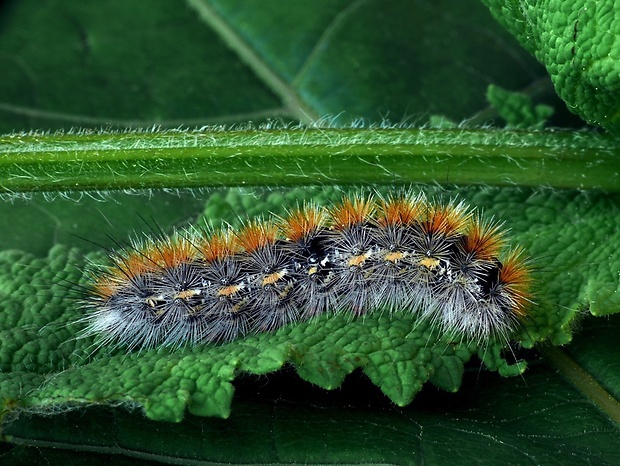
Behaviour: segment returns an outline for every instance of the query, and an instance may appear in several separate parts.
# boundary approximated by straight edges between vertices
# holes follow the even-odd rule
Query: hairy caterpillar
[[[214,231],[192,229],[135,242],[130,246],[111,253],[111,263],[92,274],[92,288],[86,303],[89,309],[84,336],[97,335],[101,345],[120,345],[131,349],[148,349],[162,345],[175,347],[233,340],[250,333],[265,332],[328,312],[345,312],[358,316],[370,311],[405,309],[455,337],[482,343],[492,338],[507,340],[528,313],[530,274],[520,247],[507,247],[502,224],[485,218],[466,205],[455,201],[439,202],[409,193],[399,193],[388,197],[353,195],[330,207],[306,205],[290,211],[282,217],[247,221],[237,232],[230,227]]]

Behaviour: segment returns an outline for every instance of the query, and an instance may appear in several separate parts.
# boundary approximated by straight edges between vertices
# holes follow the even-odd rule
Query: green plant
[[[618,318],[584,318],[578,337],[567,348],[538,347],[543,357],[528,353],[530,368],[523,376],[504,379],[461,364],[470,354],[443,354],[430,379],[456,395],[425,388],[408,408],[396,408],[357,370],[338,392],[322,392],[288,371],[239,379],[229,420],[196,417],[192,414],[228,414],[229,381],[237,368],[266,374],[287,360],[287,329],[272,338],[272,350],[244,356],[243,341],[235,348],[239,363],[221,365],[222,393],[206,402],[192,386],[178,386],[171,397],[164,389],[177,372],[204,360],[205,349],[170,355],[154,354],[81,360],[70,323],[76,314],[65,281],[79,279],[83,250],[99,261],[102,247],[114,247],[106,232],[121,240],[153,220],[165,230],[202,218],[228,220],[278,209],[303,196],[323,199],[338,195],[337,190],[294,186],[428,183],[420,189],[461,197],[508,221],[515,237],[537,257],[543,292],[536,299],[555,321],[544,333],[556,344],[568,343],[577,313],[612,314],[618,311],[619,172],[618,111],[618,31],[585,27],[593,10],[597,25],[619,15],[612,7],[597,10],[591,2],[546,2],[530,12],[524,2],[487,2],[492,12],[547,68],[560,95],[581,115],[609,131],[585,130],[554,95],[547,72],[495,23],[481,4],[466,2],[312,2],[263,2],[252,7],[237,1],[108,2],[105,7],[59,0],[51,2],[7,2],[0,20],[2,131],[14,135],[1,138],[0,184],[9,202],[0,206],[4,221],[0,258],[3,300],[0,346],[0,395],[7,413],[18,407],[56,416],[22,415],[14,423],[5,418],[4,437],[14,443],[39,446],[40,450],[3,444],[5,462],[61,457],[48,446],[93,452],[86,460],[104,462],[115,452],[147,461],[295,462],[474,463],[483,444],[487,462],[618,462],[618,382],[614,367]],[[129,367],[149,369],[164,382],[136,395],[103,398],[92,378],[87,393],[78,393],[85,379]],[[324,387],[336,387],[358,361],[337,355],[338,346],[294,359],[302,376]],[[180,425],[145,421],[140,410],[97,408],[65,414],[56,411],[84,399],[132,406],[137,403],[160,419],[178,420],[188,406],[190,413]],[[573,54],[571,41],[593,57],[585,77],[575,77],[557,63]],[[149,198],[102,192],[111,189],[151,190]],[[224,125],[213,133],[177,129],[211,124]],[[564,128],[554,133],[521,128],[546,124]],[[113,131],[156,124],[171,130]],[[546,366],[546,361],[565,372],[578,389]],[[294,128],[327,115],[317,129]],[[177,196],[160,190],[194,188]],[[561,47],[545,49],[550,34]],[[407,402],[415,379],[401,393]],[[72,385],[78,388],[69,394],[57,388]],[[52,323],[44,319],[47,311],[56,313]],[[481,354],[492,367],[494,354]],[[519,91],[518,96],[488,85]],[[31,193],[26,203],[18,193]],[[24,133],[35,128],[52,132]]]

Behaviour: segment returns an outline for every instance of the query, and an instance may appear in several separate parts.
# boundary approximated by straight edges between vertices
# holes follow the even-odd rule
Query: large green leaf
[[[21,407],[48,417],[25,413],[2,427],[7,440],[24,445],[3,453],[2,461],[109,462],[112,454],[173,462],[389,462],[400,464],[479,461],[481,443],[488,462],[617,463],[618,395],[615,345],[607,327],[585,322],[582,334],[591,343],[571,345],[569,354],[542,350],[542,354],[580,387],[575,390],[546,366],[535,364],[520,377],[506,379],[482,372],[479,363],[463,366],[473,349],[417,344],[391,349],[410,324],[405,316],[374,317],[362,322],[343,322],[333,318],[214,348],[128,355],[99,353],[86,359],[88,341],[72,339],[80,326],[71,324],[81,313],[66,284],[80,279],[85,254],[102,261],[102,249],[156,223],[166,230],[192,223],[202,215],[210,220],[235,222],[240,217],[278,210],[302,197],[335,198],[339,192],[323,189],[284,190],[273,187],[269,191],[236,189],[183,195],[154,191],[150,197],[73,193],[70,200],[56,194],[51,201],[39,194],[2,205],[2,280],[0,397],[8,412]],[[164,1],[85,3],[55,0],[3,2],[0,23],[2,131],[107,126],[193,125],[264,120],[271,117],[307,121],[326,115],[331,124],[344,124],[358,117],[381,124],[382,120],[426,122],[432,114],[480,123],[514,111],[495,111],[484,100],[489,83],[521,91],[556,108],[555,125],[579,125],[552,96],[544,70],[475,2],[302,2]],[[520,133],[501,134],[487,147],[529,175],[517,180],[487,161],[461,174],[460,164],[483,146],[463,147],[451,166],[436,165],[421,179],[404,158],[392,160],[390,169],[358,154],[356,158],[379,173],[344,164],[358,182],[453,181],[499,186],[518,182],[515,188],[476,187],[439,190],[444,196],[457,195],[508,221],[515,240],[527,247],[536,260],[538,285],[535,323],[518,338],[528,346],[543,336],[558,344],[570,340],[570,321],[577,311],[610,314],[618,311],[618,197],[596,190],[581,192],[517,187],[539,183],[565,188],[600,187],[615,191],[617,140],[584,133],[565,134],[572,168],[567,170],[561,145],[535,145],[564,135],[528,132],[519,158],[508,158]],[[65,162],[76,168],[89,144],[68,142],[61,165],[37,165],[37,158],[54,139],[38,134],[25,137],[36,155],[29,166],[2,152],[11,169],[3,175],[2,186],[18,186],[22,179],[44,190],[31,168],[62,182]],[[140,167],[147,174],[167,148],[130,154],[126,147],[115,154],[133,177],[124,188],[146,186],[130,169]],[[279,167],[263,146],[260,169],[234,156],[236,183],[272,176]],[[315,173],[328,183],[330,173],[318,158],[307,160],[303,154],[292,160],[302,177],[286,184],[313,184]],[[406,362],[399,371],[381,372],[390,364],[372,359],[415,354],[422,355],[423,365]],[[58,414],[83,402],[122,404],[114,410]],[[493,351],[479,353],[487,365],[505,374],[522,370],[496,357]],[[150,417],[185,421],[172,425],[145,420],[141,410],[126,415],[126,406],[142,406]],[[387,399],[406,404],[426,380],[455,395],[427,386],[407,408],[395,407]],[[354,335],[363,335],[365,346],[357,347],[325,333]],[[439,149],[447,161],[455,140],[439,140],[426,151]],[[190,413],[228,415],[233,386],[238,387],[228,419],[197,418]],[[282,375],[243,376],[276,370],[287,361],[295,368]],[[385,349],[369,329],[393,331]],[[325,392],[300,379],[333,389],[353,370],[342,390]],[[111,173],[108,165],[88,178],[95,184]],[[102,138],[121,147],[130,137],[118,134]],[[399,160],[408,166],[406,176],[397,177]],[[546,170],[550,164],[560,170],[562,182]],[[432,194],[436,190],[426,185],[418,188]],[[80,457],[76,450],[98,452]],[[232,182],[220,177],[215,185]]]
[[[378,1],[356,2],[325,0],[317,2],[269,0],[249,7],[246,2],[193,0],[185,4],[174,0],[133,2],[114,0],[103,4],[54,0],[42,4],[35,0],[4,2],[0,27],[0,59],[2,63],[2,130],[113,126],[148,126],[156,122],[171,126],[258,120],[281,115],[307,121],[317,117],[341,115],[342,122],[362,117],[376,123],[386,116],[395,121],[427,121],[429,114],[440,113],[459,121],[486,110],[485,92],[489,83],[515,90],[528,89],[534,96],[549,89],[539,83],[548,80],[542,67],[493,21],[483,5],[475,2]],[[485,111],[481,121],[494,115]]]
[[[232,416],[225,420],[189,416],[183,424],[155,424],[144,419],[137,413],[129,414],[119,410],[90,409],[84,413],[52,417],[28,416],[8,427],[7,432],[14,443],[38,445],[43,451],[29,453],[28,460],[50,454],[57,458],[54,448],[77,451],[85,465],[101,457],[88,451],[102,452],[115,464],[121,454],[131,458],[184,464],[219,463],[248,464],[461,464],[556,464],[579,465],[585,461],[611,466],[620,460],[617,444],[618,430],[577,391],[546,366],[538,364],[530,370],[524,379],[502,379],[474,370],[468,372],[463,390],[450,395],[432,390],[425,391],[409,408],[398,408],[379,398],[375,389],[357,374],[352,375],[340,391],[326,393],[285,373],[260,379],[251,378],[239,383]],[[83,426],[79,432],[75,432],[74,425]]]
[[[590,123],[602,126],[618,135],[620,131],[620,8],[615,0],[483,0],[501,24],[511,31],[524,47],[531,52],[546,66],[558,93],[574,111]]]

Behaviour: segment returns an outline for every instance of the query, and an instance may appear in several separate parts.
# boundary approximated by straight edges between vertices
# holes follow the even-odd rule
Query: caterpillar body
[[[528,314],[530,298],[530,271],[521,248],[507,246],[503,224],[484,217],[463,203],[428,200],[422,195],[401,193],[387,197],[353,195],[330,207],[305,205],[292,210],[282,217],[247,221],[237,232],[230,227],[213,231],[195,228],[139,241],[111,253],[110,263],[93,272],[85,320],[88,324],[82,336],[98,335],[100,345],[124,346],[130,350],[169,346],[176,347],[229,341],[251,333],[266,332],[329,312],[346,312],[357,316],[373,311],[407,310],[453,337],[483,343],[493,338],[508,339]]]

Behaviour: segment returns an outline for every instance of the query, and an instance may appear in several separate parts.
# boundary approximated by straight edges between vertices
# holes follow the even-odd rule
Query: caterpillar
[[[406,310],[451,336],[482,344],[490,339],[507,340],[527,317],[530,305],[530,268],[521,247],[508,247],[503,224],[456,200],[440,202],[409,191],[391,195],[352,195],[329,207],[306,204],[290,210],[284,216],[246,221],[239,229],[188,228],[170,235],[156,234],[110,252],[110,263],[93,269],[86,305],[88,311],[84,319],[88,323],[81,336],[98,336],[100,345],[124,346],[129,350],[144,350],[162,346],[178,347],[208,343],[223,343],[254,333],[267,332],[330,312],[361,316],[368,312]]]

